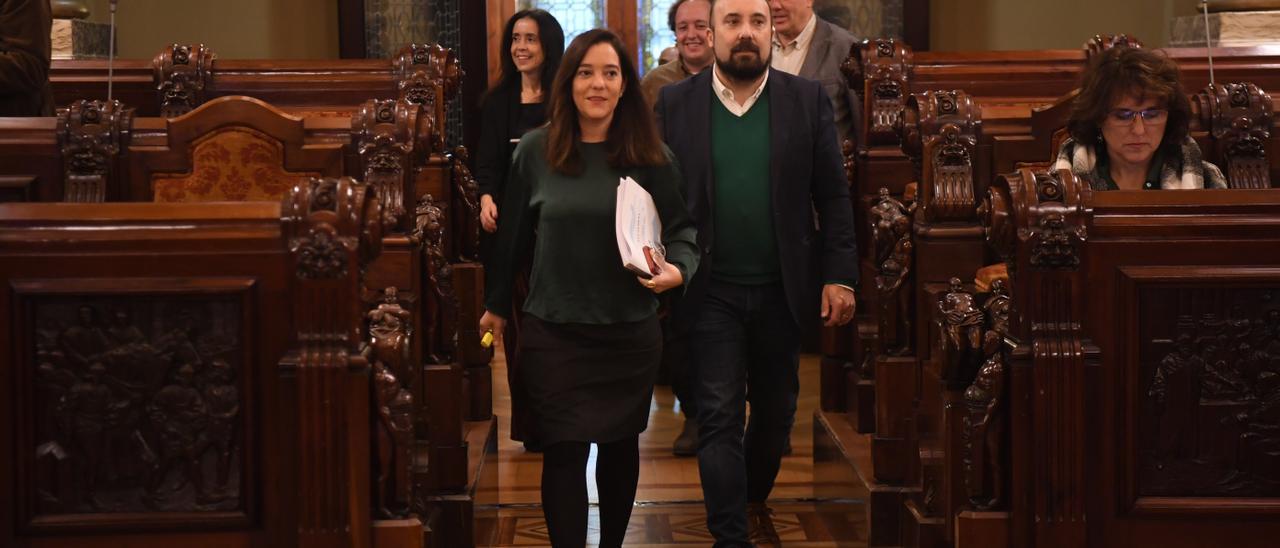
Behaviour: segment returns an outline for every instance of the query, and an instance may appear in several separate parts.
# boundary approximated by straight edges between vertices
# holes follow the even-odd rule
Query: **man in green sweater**
[[[719,547],[779,544],[766,505],[797,410],[799,349],[802,331],[819,325],[844,325],[853,318],[858,271],[852,205],[844,175],[831,102],[819,83],[769,69],[773,24],[766,0],[714,0],[711,21],[716,62],[712,69],[662,89],[655,108],[664,138],[684,169],[686,204],[697,227],[702,263],[673,312],[677,332],[687,340],[699,429],[698,459],[709,528]],[[751,421],[743,436],[747,400],[751,403]]]

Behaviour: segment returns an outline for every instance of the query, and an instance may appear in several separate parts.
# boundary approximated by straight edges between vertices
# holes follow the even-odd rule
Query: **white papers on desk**
[[[640,277],[648,278],[660,273],[659,260],[666,255],[661,243],[662,225],[651,195],[630,177],[623,177],[617,187],[616,232],[619,250],[623,266],[634,272]]]

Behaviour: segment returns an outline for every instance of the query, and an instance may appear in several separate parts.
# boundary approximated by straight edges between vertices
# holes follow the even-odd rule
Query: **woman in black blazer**
[[[492,233],[496,232],[499,213],[497,205],[501,200],[515,143],[529,130],[546,123],[545,101],[564,51],[564,32],[558,21],[548,12],[538,9],[519,11],[510,18],[505,27],[501,52],[502,77],[498,84],[488,91],[481,101],[482,124],[474,171],[481,196],[481,257],[487,267],[492,265]],[[510,322],[503,335],[512,405],[511,438],[525,443],[526,448],[536,450],[539,444],[531,437],[525,390],[518,377],[518,358],[515,354],[519,322]],[[524,298],[526,278],[522,276],[513,295],[513,310],[521,310]],[[527,265],[527,257],[519,262]]]

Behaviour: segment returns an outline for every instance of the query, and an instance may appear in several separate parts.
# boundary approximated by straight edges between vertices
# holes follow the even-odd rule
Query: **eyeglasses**
[[[1127,109],[1115,109],[1108,114],[1106,121],[1109,125],[1118,126],[1131,125],[1135,119],[1140,117],[1144,124],[1159,124],[1164,123],[1167,119],[1168,109],[1147,109],[1138,111]]]

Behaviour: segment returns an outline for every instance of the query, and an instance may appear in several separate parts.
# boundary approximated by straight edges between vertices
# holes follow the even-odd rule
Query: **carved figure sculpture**
[[[1194,410],[1199,401],[1199,387],[1197,381],[1204,367],[1204,360],[1195,352],[1193,336],[1184,332],[1175,342],[1175,351],[1162,358],[1156,370],[1148,395],[1153,401],[1157,419],[1156,446],[1157,469],[1163,469],[1163,461],[1188,457],[1194,454],[1194,439],[1189,430],[1192,423]]]
[[[233,457],[236,449],[235,444],[240,406],[238,389],[233,382],[233,375],[230,365],[225,360],[217,359],[212,362],[210,370],[210,380],[204,391],[204,400],[208,410],[208,426],[206,432],[206,438],[217,459],[216,474],[216,485],[219,490],[226,490]]]
[[[877,221],[873,231],[877,247],[878,272],[875,278],[876,287],[879,294],[879,337],[881,352],[888,355],[904,355],[911,351],[911,292],[902,289],[910,274],[914,257],[910,214],[913,208],[907,208],[887,195],[887,189],[882,189],[881,204],[892,201],[890,205],[872,214]]]
[[[414,401],[408,387],[411,383],[412,373],[409,357],[411,330],[409,321],[412,315],[399,304],[397,287],[389,287],[384,290],[383,301],[365,315],[370,323],[370,343],[368,348],[373,364],[373,384],[375,408],[375,423],[374,428],[377,465],[375,479],[375,507],[379,516],[386,518],[403,517],[409,508],[412,487],[413,423]]]
[[[987,358],[972,384],[965,391],[964,396],[967,409],[963,435],[966,453],[963,457],[966,493],[971,503],[980,510],[989,510],[1002,504],[1004,498],[1003,467],[1003,434],[1006,419],[1005,406],[1006,368],[1001,350],[1002,332],[993,329],[985,332],[983,342],[983,351]]]
[[[99,481],[103,472],[100,459],[107,453],[106,434],[106,417],[111,401],[111,391],[103,381],[106,371],[104,364],[95,362],[89,366],[82,380],[71,387],[61,403],[59,414],[66,423],[66,430],[70,432],[72,450],[78,481],[81,486],[81,503],[94,510],[102,508],[96,496]]]
[[[191,364],[183,364],[177,371],[175,382],[157,392],[147,407],[148,414],[153,424],[157,426],[160,439],[160,453],[152,471],[145,502],[154,509],[161,510],[167,509],[165,494],[160,491],[170,470],[177,466],[182,472],[185,481],[178,484],[172,491],[176,492],[189,483],[195,487],[197,504],[206,504],[218,501],[207,493],[200,463],[201,452],[199,442],[208,420],[208,410],[200,393],[192,386],[195,370]]]
[[[443,207],[429,194],[423,197],[415,209],[415,229],[411,237],[414,243],[423,246],[430,285],[425,301],[427,312],[424,343],[424,354],[431,363],[448,363],[453,353],[453,346],[456,340],[456,321],[457,301],[452,284],[452,269],[445,250],[445,216]]]
[[[951,278],[949,290],[938,304],[940,323],[940,343],[943,377],[950,383],[967,383],[977,363],[981,358],[983,313],[976,305],[973,295],[965,291],[959,278]]]

